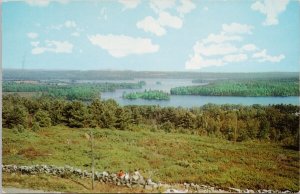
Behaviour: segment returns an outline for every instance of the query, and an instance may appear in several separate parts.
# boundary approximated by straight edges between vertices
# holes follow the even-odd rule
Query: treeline
[[[3,92],[40,92],[42,96],[47,96],[55,98],[60,98],[68,100],[76,100],[87,101],[95,99],[100,97],[100,92],[105,92],[114,91],[117,89],[140,89],[145,84],[144,80],[137,83],[86,83],[70,84],[58,85],[61,83],[55,84],[51,84],[39,83],[35,84],[27,83],[18,83],[10,81],[4,81],[2,88]]]
[[[136,92],[128,93],[124,92],[122,96],[123,98],[130,99],[137,99],[139,98],[149,100],[169,100],[171,95],[163,91],[157,90],[146,90],[143,92]]]
[[[98,70],[89,70],[85,71],[75,70],[70,70],[66,71],[60,70],[30,70],[4,69],[3,74],[3,80],[57,80],[61,79],[76,80],[129,80],[138,79],[153,78],[188,79],[241,79],[239,80],[248,79],[257,79],[264,78],[262,79],[287,78],[299,78],[299,72],[281,72],[251,73],[219,73],[197,72],[174,72],[152,71],[120,71]]]
[[[229,80],[231,81],[216,81],[210,84],[206,85],[196,86],[192,86],[176,87],[171,89],[170,91],[172,95],[192,95],[215,96],[251,96],[255,97],[262,96],[299,96],[299,81],[295,79],[284,79],[280,80],[251,80],[245,81],[241,80],[237,81]],[[202,81],[196,80],[200,83]]]
[[[134,130],[146,128],[153,130],[163,130],[167,132],[178,132],[214,136],[233,141],[242,141],[252,139],[268,140],[281,143],[292,146],[298,146],[299,136],[299,107],[291,105],[275,105],[265,106],[255,105],[251,106],[231,105],[218,105],[208,104],[204,106],[195,108],[167,107],[163,108],[158,106],[129,106],[121,107],[113,100],[101,100],[97,99],[88,104],[78,101],[70,101],[55,99],[44,98],[34,99],[21,97],[14,95],[8,95],[3,97],[2,123],[4,128],[16,128],[17,130],[27,128],[36,130],[42,127],[46,127],[60,124],[75,128],[89,127],[94,128],[114,128],[122,130]]]

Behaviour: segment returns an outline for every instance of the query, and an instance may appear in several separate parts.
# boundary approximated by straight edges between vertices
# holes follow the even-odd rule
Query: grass
[[[138,168],[145,177],[150,177],[154,180],[170,183],[177,183],[190,182],[215,186],[222,188],[231,187],[246,189],[273,189],[299,191],[299,152],[284,148],[276,144],[260,142],[251,142],[233,143],[228,141],[210,137],[203,137],[196,135],[173,133],[167,133],[159,131],[153,132],[147,130],[139,131],[123,131],[108,129],[94,129],[95,143],[96,171],[103,171],[118,172],[120,169],[131,172]],[[9,129],[3,129],[3,164],[31,165],[36,164],[52,164],[61,166],[68,165],[84,169],[90,169],[90,145],[85,134],[89,133],[90,129],[73,129],[62,126],[48,127],[36,133],[29,130],[19,134]],[[11,183],[10,175],[4,174],[4,184]],[[81,191],[74,187],[72,191]]]
[[[29,188],[35,190],[41,190],[51,192],[55,191],[66,192],[74,192],[74,191],[82,193],[90,193],[94,192],[99,193],[99,192],[108,193],[110,192],[115,193],[119,192],[126,193],[131,193],[135,192],[138,193],[142,193],[146,191],[141,188],[130,188],[117,186],[112,184],[108,184],[97,182],[95,181],[94,190],[91,189],[91,181],[87,179],[74,178],[68,179],[48,175],[39,174],[41,175],[31,175],[17,174],[13,174],[3,173],[3,187]]]

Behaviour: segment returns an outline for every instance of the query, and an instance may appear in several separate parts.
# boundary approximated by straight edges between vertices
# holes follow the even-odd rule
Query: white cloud
[[[222,43],[228,41],[242,41],[242,37],[240,36],[225,35],[224,33],[219,33],[221,34],[211,34],[206,38],[201,41],[204,43]]]
[[[63,53],[72,53],[73,48],[73,44],[70,43],[66,41],[54,41],[46,40],[45,42],[45,46],[39,46],[39,42],[38,44],[30,44],[34,47],[33,48],[31,52],[31,53],[36,55],[37,54],[41,54],[45,52]]]
[[[237,54],[233,55],[227,55],[223,57],[223,61],[228,62],[240,62],[244,61],[248,59],[248,56],[245,54]]]
[[[32,39],[36,39],[38,36],[38,34],[34,32],[29,32],[31,33],[27,33],[28,38]]]
[[[181,0],[181,5],[176,8],[178,9],[176,9],[180,15],[181,16],[183,17],[185,13],[186,14],[190,12],[197,7],[196,6],[191,0]]]
[[[229,24],[224,24],[222,25],[222,29],[224,33],[235,34],[251,34],[252,32],[253,26],[245,24],[233,23]]]
[[[159,13],[167,9],[169,9],[175,7],[176,3],[176,1],[174,0],[151,0],[150,3],[150,7],[157,13]]]
[[[34,47],[37,47],[38,46],[40,42],[38,41],[33,41],[29,43]]]
[[[254,2],[251,6],[251,9],[255,11],[258,11],[263,14],[266,15],[266,18],[264,22],[263,21],[263,25],[277,25],[278,23],[278,15],[283,12],[285,11],[286,7],[289,2],[289,0],[264,0],[264,2],[258,1]]]
[[[213,66],[221,66],[223,65],[223,61],[220,59],[206,59],[206,60],[201,56],[197,54],[193,56],[190,56],[190,58],[185,64],[185,68],[189,70],[201,69],[206,67]]]
[[[150,32],[155,34],[157,36],[161,36],[165,34],[166,32],[166,31],[159,23],[159,22],[152,17],[150,16],[148,16],[142,20],[136,23],[137,27],[137,28],[142,29],[146,32]]]
[[[77,26],[75,21],[73,21],[67,20],[66,22],[65,20],[64,26],[67,28],[76,28],[76,26]]]
[[[242,47],[242,51],[254,51],[258,49],[256,45],[252,44],[247,44],[243,46]]]
[[[268,55],[266,49],[265,49],[261,51],[253,54],[252,57],[258,59],[259,62],[279,62],[285,58],[286,57],[282,54],[275,56]]]
[[[31,6],[35,6],[44,7],[48,6],[51,2],[58,2],[64,4],[65,4],[69,2],[69,0],[25,0],[25,2]]]
[[[139,0],[119,0],[118,2],[122,4],[124,6],[124,10],[129,9],[133,9],[135,8],[139,5],[141,1]]]
[[[203,9],[204,11],[208,11],[209,9],[206,5]]]
[[[46,50],[46,48],[44,47],[34,47],[31,52],[31,53],[35,55],[44,53]]]
[[[106,35],[102,35],[98,34],[96,35],[88,36],[88,38],[92,44],[100,47],[103,49],[108,51],[108,53],[114,57],[124,57],[131,54],[136,54],[153,53],[158,51],[159,49],[159,45],[152,44],[151,39],[139,38],[135,38],[123,35],[111,35],[113,34]]]
[[[218,34],[210,34],[206,37],[196,42],[193,48],[193,53],[185,63],[185,68],[190,70],[195,69],[200,69],[212,66],[223,66],[227,64],[238,63],[250,60],[252,61],[265,62],[279,62],[286,57],[282,54],[277,56],[272,56],[268,55],[266,49],[262,50],[255,45],[250,43],[239,46],[236,45],[237,42],[241,44],[245,35],[250,34],[253,27],[248,25],[242,24],[233,23],[231,24],[223,24],[221,32]],[[252,53],[252,57],[250,58],[247,56],[251,56]]]
[[[182,27],[183,22],[182,21],[179,17],[170,15],[169,13],[165,12],[161,12],[159,15],[158,22],[161,26],[165,26],[178,29]]]
[[[183,20],[181,19],[185,16],[184,15],[190,12],[197,7],[196,6],[192,1],[193,0],[180,0],[180,2],[181,3],[177,4],[179,1],[175,0],[150,0],[150,7],[158,16],[157,18],[150,16],[145,17],[143,20],[137,22],[136,26],[140,29],[142,29],[147,32],[150,32],[158,36],[162,36],[162,35],[166,34],[166,27],[175,28],[175,29],[179,29],[181,28],[183,24]],[[170,11],[177,11],[177,15],[176,13],[172,15],[166,10],[170,9]],[[177,16],[179,13],[180,17]]]
[[[165,12],[160,12],[159,15],[158,19],[154,19],[152,16],[148,16],[142,20],[137,22],[137,28],[142,29],[146,32],[150,32],[158,36],[161,36],[167,33],[165,27],[168,27],[177,29],[181,28],[183,23],[181,19],[179,17],[170,15],[169,13]]]
[[[218,34],[209,34],[208,37],[202,40],[203,43],[221,43],[231,41],[242,41],[243,39],[241,35],[240,37],[240,34],[249,34],[253,33],[250,31],[255,27],[246,24],[232,23],[230,24],[223,24],[222,27],[222,31]],[[238,33],[239,35],[237,35]]]
[[[195,54],[196,53],[206,56],[223,55],[224,55],[237,52],[239,50],[234,45],[226,43],[227,44],[216,44],[204,45],[203,43],[199,42],[198,41],[194,47]]]
[[[37,6],[44,7],[49,5],[50,1],[51,0],[26,0],[26,4],[27,3],[32,6]]]

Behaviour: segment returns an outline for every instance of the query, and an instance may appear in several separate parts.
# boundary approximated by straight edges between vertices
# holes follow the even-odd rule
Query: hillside
[[[191,182],[219,187],[228,187],[258,189],[262,188],[299,191],[298,173],[299,165],[298,151],[291,150],[272,143],[253,141],[239,142],[235,143],[217,138],[187,134],[168,133],[150,128],[140,131],[126,131],[107,129],[92,129],[95,137],[96,169],[100,171],[104,170],[112,172],[117,172],[121,169],[127,172],[131,172],[138,168],[145,177],[151,176],[153,180],[169,183],[176,183]],[[74,129],[63,126],[56,126],[48,128],[44,128],[37,132],[27,130],[20,132],[10,129],[3,129],[3,164],[31,165],[36,164],[51,164],[61,166],[68,165],[84,169],[90,169],[90,146],[85,134],[89,133],[90,129]],[[8,175],[4,173],[4,184],[9,183]]]

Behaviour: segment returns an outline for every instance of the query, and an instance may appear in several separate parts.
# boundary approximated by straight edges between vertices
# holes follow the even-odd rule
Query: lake
[[[124,99],[122,98],[123,92],[132,92],[148,90],[150,89],[155,90],[162,90],[168,93],[172,87],[184,86],[193,85],[204,85],[205,83],[201,84],[197,83],[192,83],[192,79],[137,79],[130,82],[145,81],[146,85],[141,89],[120,89],[113,92],[105,92],[101,94],[101,99],[113,99],[117,101],[121,105],[159,105],[163,107],[169,106],[178,107],[178,106],[185,107],[191,107],[200,106],[204,105],[208,103],[221,104],[235,104],[248,105],[259,104],[263,105],[276,104],[288,104],[299,105],[299,96],[281,97],[245,97],[223,96],[202,96],[180,95],[181,96],[172,95],[168,101],[150,100],[138,99],[134,100]],[[116,80],[114,81],[108,80],[102,81],[96,81],[99,82],[129,82],[128,80]]]

